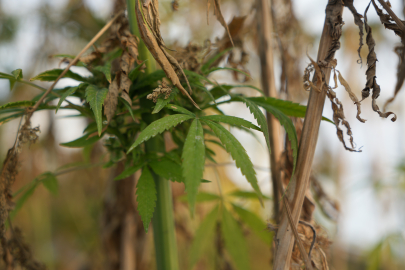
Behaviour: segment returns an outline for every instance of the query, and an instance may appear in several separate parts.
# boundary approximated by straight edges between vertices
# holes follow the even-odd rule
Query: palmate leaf
[[[226,249],[229,253],[232,258],[235,265],[238,270],[246,270],[250,269],[249,262],[247,244],[244,238],[243,233],[237,222],[224,206],[222,209],[222,215],[221,230],[224,240]]]
[[[32,81],[36,81],[34,80],[45,81],[55,81],[58,77],[64,70],[65,69],[52,69],[54,70],[49,70],[41,73],[34,77],[29,80]],[[79,75],[69,70],[64,76],[64,78],[70,78],[79,81],[83,81],[83,83],[86,79]]]
[[[210,115],[208,116],[202,116],[201,119],[212,120],[210,121],[220,122],[228,124],[232,126],[239,126],[239,127],[243,126],[247,128],[255,129],[256,130],[261,131],[261,129],[255,125],[248,121],[244,119],[237,117],[225,115]]]
[[[170,128],[175,126],[194,117],[189,115],[181,114],[175,114],[177,115],[172,115],[165,117],[153,122],[142,131],[134,143],[129,149],[127,153],[131,152],[132,150],[140,144]]]
[[[99,137],[101,135],[102,129],[102,105],[103,105],[108,92],[108,88],[103,88],[101,89],[94,85],[89,85],[86,89],[86,100],[89,102],[90,106],[93,111],[97,125]]]
[[[182,157],[183,161],[182,166],[183,175],[189,203],[191,213],[193,214],[195,205],[196,197],[201,180],[203,175],[205,160],[205,154],[204,135],[202,126],[199,120],[195,119],[192,123],[188,132],[185,143],[183,148]]]
[[[151,173],[147,167],[145,167],[142,172],[137,184],[137,192],[136,190],[137,200],[136,198],[138,204],[137,209],[141,217],[144,227],[145,231],[148,232],[148,228],[153,215],[156,204],[157,199],[155,182]]]
[[[258,183],[253,165],[250,159],[245,150],[239,141],[227,130],[219,124],[208,120],[203,121],[212,129],[216,136],[220,139],[222,143],[225,147],[227,151],[235,161],[236,166],[240,169],[242,173],[247,179],[255,191],[258,195],[259,199],[262,204],[262,195]]]
[[[215,229],[218,216],[219,207],[217,205],[204,219],[201,223],[196,232],[194,236],[193,241],[190,248],[189,269],[192,269],[202,255],[204,251],[208,248],[210,243],[212,243],[212,239],[214,236]]]
[[[234,210],[243,222],[244,223],[251,228],[252,231],[262,240],[263,240],[266,244],[271,245],[272,241],[272,234],[268,231],[265,230],[267,227],[266,223],[255,214],[237,205],[233,204],[232,205]]]

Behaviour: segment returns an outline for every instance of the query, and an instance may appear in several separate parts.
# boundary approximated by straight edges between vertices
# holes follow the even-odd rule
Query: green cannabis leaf
[[[89,102],[90,106],[93,111],[97,125],[98,133],[100,137],[102,130],[102,106],[106,97],[108,92],[108,88],[103,88],[101,89],[94,85],[89,85],[86,89],[86,100]]]
[[[201,119],[212,120],[210,121],[220,122],[228,124],[232,126],[236,126],[240,127],[242,126],[247,128],[254,129],[259,131],[263,131],[260,128],[248,121],[244,119],[237,117],[225,115],[211,115],[207,116],[202,116]]]
[[[225,246],[227,250],[231,256],[234,262],[237,269],[240,270],[246,270],[250,269],[249,264],[247,245],[243,235],[243,233],[237,222],[224,206],[222,209],[222,214],[221,231],[223,235],[225,242]]]
[[[145,167],[142,172],[137,184],[137,190],[136,192],[138,205],[137,209],[141,217],[144,227],[145,231],[148,232],[149,223],[151,221],[156,204],[157,197],[155,183],[153,177],[151,173],[147,167]]]
[[[192,118],[193,118],[193,116],[182,114],[177,114],[175,115],[171,115],[160,119],[153,122],[142,131],[134,143],[129,149],[127,153],[131,152],[132,150],[140,144],[157,135],[172,127],[173,127],[183,122]]]
[[[212,243],[212,239],[214,235],[215,229],[216,224],[218,216],[219,208],[217,205],[204,219],[200,224],[194,236],[193,242],[192,242],[190,250],[189,269],[192,269],[193,267],[198,261],[205,249],[207,249],[210,243]]]
[[[205,154],[204,135],[202,126],[199,120],[195,119],[191,125],[184,144],[182,156],[183,161],[182,166],[184,179],[191,213],[193,213],[195,205],[196,197],[201,180],[203,176],[204,167],[205,161]]]
[[[227,151],[235,161],[236,166],[240,169],[242,173],[247,179],[255,191],[258,195],[262,204],[262,194],[260,190],[253,165],[250,159],[245,150],[239,141],[227,130],[219,124],[208,120],[203,121],[212,129],[215,134],[220,140],[225,147]]]

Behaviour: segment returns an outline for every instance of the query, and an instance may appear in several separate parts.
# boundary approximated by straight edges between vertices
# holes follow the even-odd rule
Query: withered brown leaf
[[[198,106],[191,97],[181,84],[178,76],[175,71],[180,67],[177,62],[173,57],[166,56],[169,55],[165,50],[164,44],[160,34],[160,21],[158,11],[158,0],[152,0],[148,6],[140,5],[139,1],[135,6],[137,22],[140,31],[141,37],[150,52],[155,59],[160,65],[164,71],[168,79],[185,95],[189,98],[193,105],[199,108]],[[188,82],[187,78],[184,79]]]
[[[112,82],[109,86],[109,88],[104,104],[104,113],[106,117],[108,122],[110,122],[113,117],[114,117],[116,108],[117,106],[118,100],[117,100],[119,92],[119,87],[118,82],[119,76],[119,72],[117,72],[117,74]]]

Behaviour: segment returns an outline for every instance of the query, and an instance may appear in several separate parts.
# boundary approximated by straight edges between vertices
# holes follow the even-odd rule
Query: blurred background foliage
[[[405,215],[402,209],[405,205],[405,166],[403,150],[404,111],[399,105],[404,97],[401,93],[392,108],[399,116],[399,122],[388,124],[371,113],[371,108],[363,109],[368,120],[367,128],[353,122],[355,140],[366,149],[362,154],[345,153],[336,137],[334,127],[324,121],[322,125],[313,173],[330,197],[340,203],[338,219],[333,221],[317,208],[314,219],[325,228],[333,243],[328,255],[331,269],[405,269],[405,245],[404,236]],[[103,269],[104,263],[101,222],[103,202],[108,193],[107,179],[115,172],[111,170],[95,166],[58,175],[58,193],[52,194],[42,186],[36,189],[34,194],[15,217],[13,223],[20,227],[36,258],[46,263],[49,269]],[[23,69],[25,78],[30,78],[42,71],[65,65],[52,56],[58,54],[77,54],[111,16],[115,0],[0,0],[0,71],[8,73],[17,68]],[[41,131],[39,142],[24,150],[21,156],[21,166],[13,191],[18,190],[46,171],[53,171],[69,163],[97,163],[106,152],[101,142],[82,151],[63,148],[59,144],[79,137],[86,123],[62,112],[55,115],[51,112],[36,112],[32,120],[33,126],[40,125]],[[301,76],[287,85],[283,83],[280,48],[287,49],[295,62],[288,68],[302,71],[306,65],[305,51],[314,57],[322,28],[326,1],[292,1],[291,10],[298,15],[295,23],[284,17],[287,0],[273,0],[279,30],[289,34],[287,44],[274,43],[277,84],[282,97],[305,104],[308,94],[300,87]],[[210,10],[207,26],[206,1],[179,1],[179,11],[172,11],[170,0],[161,0],[162,36],[170,46],[186,46],[190,41],[201,46],[207,38],[216,41],[224,32]],[[181,269],[187,269],[190,245],[197,227],[212,208],[213,202],[199,202],[195,218],[191,219],[184,198],[184,186],[173,182],[174,205]],[[394,89],[397,58],[392,51],[395,43],[399,42],[392,33],[386,33],[376,17],[369,16],[380,55],[380,81],[384,92],[380,100],[386,100]],[[348,16],[342,38],[342,48],[337,55],[339,66],[346,79],[358,96],[364,84],[364,64],[361,70],[356,62],[358,41],[356,27]],[[214,146],[220,166],[206,167],[204,178],[214,182],[221,178],[221,184],[203,185],[205,192],[226,194],[238,189],[247,189],[229,161],[229,155]],[[243,232],[247,240],[251,269],[268,269],[271,258],[270,245],[245,226]],[[263,192],[270,196],[269,169],[262,143],[245,137],[232,129],[238,139],[245,139],[249,154],[256,163]],[[256,29],[253,23],[249,31],[244,33],[244,47],[250,57],[247,68],[252,76],[251,84],[260,87]],[[40,92],[20,83],[10,93],[8,80],[0,80],[0,105],[13,101],[30,99]],[[248,16],[246,20],[252,22],[253,0],[222,0],[222,9],[228,23],[233,16]],[[12,146],[17,131],[18,119],[0,126],[0,157],[3,161],[8,148]],[[228,196],[229,200],[255,212],[265,221],[271,218],[271,201],[263,208],[256,202],[242,197]],[[195,269],[214,269],[219,249],[208,249]],[[144,269],[154,269],[152,234],[148,232],[143,261]],[[224,105],[224,111],[251,120],[248,112],[237,107]],[[351,107],[348,97],[342,97],[349,121],[354,122],[355,109]],[[221,83],[234,80],[231,73],[219,72],[215,79]],[[403,16],[403,1],[391,1],[395,12]],[[70,79],[62,79],[58,87],[74,84]],[[330,117],[330,107],[327,103],[324,115]],[[356,9],[362,14],[366,3]],[[366,49],[361,55],[366,58]],[[303,2],[312,8],[305,8]],[[78,72],[87,72],[78,68]]]

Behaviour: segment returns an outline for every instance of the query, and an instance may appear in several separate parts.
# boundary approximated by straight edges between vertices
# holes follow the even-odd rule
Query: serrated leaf
[[[262,195],[260,190],[253,165],[250,159],[245,150],[239,141],[227,130],[219,124],[208,120],[203,121],[212,129],[216,136],[220,139],[222,143],[225,147],[227,151],[235,161],[236,166],[240,169],[242,173],[247,179],[255,191],[258,195],[261,202]]]
[[[201,257],[203,253],[209,246],[213,239],[216,226],[217,222],[219,208],[217,205],[204,219],[200,224],[194,236],[191,246],[190,250],[189,269],[192,269]]]
[[[65,69],[52,69],[54,70],[49,70],[41,73],[34,77],[29,80],[31,81],[36,81],[34,80],[45,81],[55,81],[64,70]],[[64,76],[63,78],[70,78],[75,80],[84,82],[86,79],[79,75],[69,70]]]
[[[144,226],[145,232],[148,232],[148,228],[153,215],[156,204],[157,197],[155,183],[152,174],[146,166],[142,171],[142,173],[138,181],[137,186],[136,194],[138,199],[136,199],[138,204],[137,209],[141,217]]]
[[[250,227],[253,232],[263,241],[270,246],[272,242],[272,233],[268,231],[266,231],[267,226],[266,223],[255,214],[241,207],[234,204],[232,204],[234,210],[238,215],[243,222],[245,224]]]
[[[199,120],[195,119],[191,125],[184,144],[182,155],[183,162],[182,165],[183,176],[185,183],[186,190],[190,207],[190,210],[193,215],[195,205],[196,197],[201,180],[203,176],[204,167],[205,161],[205,154],[204,135],[202,126]]]
[[[152,114],[155,114],[161,111],[165,106],[171,102],[178,93],[179,91],[177,87],[175,87],[174,89],[173,87],[171,94],[170,92],[170,96],[166,99],[162,97],[159,97],[157,101],[153,111],[152,110]]]
[[[45,173],[43,175],[44,178],[42,178],[41,182],[52,194],[56,195],[58,192],[59,187],[58,182],[56,177],[53,173],[49,172]]]
[[[228,94],[229,92],[233,87],[234,86],[228,85],[222,85],[220,86],[216,86],[211,89],[210,92],[212,95],[216,100]]]
[[[291,119],[279,110],[276,108],[270,105],[264,105],[263,107],[267,112],[271,113],[274,117],[278,119],[280,123],[284,128],[291,143],[291,147],[293,152],[293,170],[291,178],[292,177],[293,177],[295,170],[297,158],[298,148],[298,141],[297,137],[296,130]]]
[[[152,168],[155,173],[165,179],[174,182],[184,182],[181,165],[180,165],[169,159],[165,157],[164,157],[157,160],[154,160],[150,161],[148,165]]]
[[[111,83],[111,62],[106,62],[104,66],[98,66],[93,69],[101,72],[105,75],[105,76],[108,82]]]
[[[246,270],[250,269],[249,262],[247,244],[244,238],[243,233],[237,222],[224,206],[222,209],[222,215],[221,230],[224,240],[226,249],[229,253],[235,265],[238,270]]]
[[[188,110],[178,105],[171,104],[167,104],[166,107],[167,108],[177,112],[190,115],[194,117],[196,117],[196,115]]]
[[[290,101],[279,99],[268,97],[250,97],[246,99],[253,101],[253,102],[259,106],[264,108],[267,106],[272,106],[276,108],[286,115],[288,116],[304,118],[306,113],[307,107],[303,105],[297,104],[299,103],[294,103]],[[333,123],[330,119],[323,117],[322,116],[322,120]]]
[[[0,106],[0,110],[4,110],[10,108],[26,108],[34,105],[36,103],[33,101],[26,100],[24,101],[10,102],[4,105]]]
[[[22,69],[17,69],[11,72],[15,79],[18,80],[23,79],[23,76]]]
[[[243,97],[239,97],[246,105],[254,116],[254,117],[257,121],[265,137],[269,152],[271,151],[270,144],[269,132],[268,129],[267,120],[265,116],[258,106],[253,102]]]
[[[72,87],[68,90],[64,92],[60,98],[56,108],[56,112],[58,111],[63,101],[69,96],[76,92],[79,87],[80,86],[75,86],[77,87]]]
[[[127,168],[121,173],[116,177],[115,176],[114,180],[120,180],[128,177],[132,175],[143,167],[145,164],[146,163],[142,162],[138,164],[136,164]]]
[[[134,143],[129,149],[127,153],[131,152],[132,150],[140,144],[157,135],[172,127],[176,126],[181,123],[190,119],[194,117],[193,116],[181,114],[175,114],[177,115],[172,115],[165,117],[153,122],[142,131]]]
[[[199,118],[204,119],[205,119],[217,122],[220,122],[228,124],[232,126],[243,126],[247,128],[255,129],[256,130],[261,131],[261,129],[252,123],[244,119],[237,117],[225,115],[210,115],[208,116],[203,116]]]
[[[93,111],[97,125],[99,137],[101,135],[102,129],[102,107],[103,105],[108,92],[108,88],[103,88],[101,89],[94,85],[89,85],[86,89],[86,100],[89,102],[90,106]]]
[[[74,148],[81,148],[90,145],[94,144],[96,142],[101,139],[101,136],[93,136],[90,138],[88,138],[90,134],[85,134],[85,135],[77,139],[70,142],[62,143],[60,145],[65,147]]]

